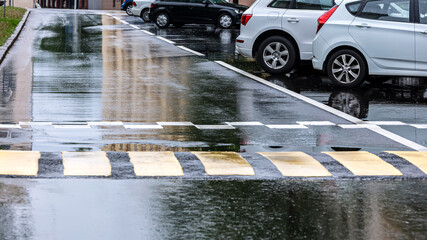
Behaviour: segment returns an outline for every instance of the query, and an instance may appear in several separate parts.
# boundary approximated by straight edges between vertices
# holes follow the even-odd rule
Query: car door
[[[405,70],[415,70],[415,35],[414,33],[415,25],[410,18],[410,0],[369,0],[358,15],[353,21],[349,27],[349,31],[354,40],[375,63],[379,67],[384,69]]]
[[[311,58],[312,47],[312,43],[314,39],[316,33],[317,27],[317,19],[324,13],[331,8],[334,4],[333,0],[295,0],[292,8],[285,12],[282,18],[282,28],[293,36],[297,42],[302,53],[307,53],[308,57]],[[300,57],[304,58],[303,56]]]
[[[415,25],[415,29],[416,51],[416,69],[419,70],[423,71],[427,71],[427,0],[419,0],[419,23]]]
[[[195,22],[199,23],[208,22],[209,18],[209,3],[207,4],[204,3],[204,0],[190,0],[189,10],[190,9],[189,15],[191,15]]]

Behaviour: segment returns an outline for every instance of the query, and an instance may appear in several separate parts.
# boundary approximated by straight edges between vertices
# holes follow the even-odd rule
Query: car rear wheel
[[[365,62],[360,54],[353,50],[347,49],[343,49],[345,50],[340,50],[333,54],[329,59],[327,63],[327,72],[329,77],[335,85],[342,87],[350,88],[355,87],[363,83],[365,79],[367,72],[367,68]]]
[[[280,74],[288,72],[293,69],[296,59],[296,53],[295,49],[293,45],[289,40],[284,37],[280,36],[273,36],[266,39],[261,43],[256,55],[257,61],[264,70],[269,73],[276,74]]]
[[[221,28],[226,29],[231,28],[233,24],[233,20],[230,14],[226,13],[224,13],[220,15],[218,19],[218,24]]]
[[[149,15],[149,9],[143,9],[141,12],[141,16],[140,16],[143,21],[146,22],[150,22]]]
[[[168,27],[170,23],[170,19],[168,15],[169,14],[167,14],[163,12],[162,12],[158,14],[157,15],[155,19],[155,22],[158,27],[160,28],[164,28]]]
[[[130,17],[132,14],[132,10],[133,6],[134,5],[130,4],[126,7],[126,12]]]

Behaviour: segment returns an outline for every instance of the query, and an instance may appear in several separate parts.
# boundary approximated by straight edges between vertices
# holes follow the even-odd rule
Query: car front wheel
[[[256,55],[256,60],[265,71],[269,73],[276,74],[280,74],[285,73],[291,71],[294,66],[296,59],[296,53],[295,48],[291,42],[287,38],[280,36],[273,36],[266,39],[261,43]]]
[[[141,15],[141,19],[145,22],[150,22],[149,15],[149,9],[144,9],[143,11],[142,9]]]
[[[134,5],[130,4],[126,7],[126,12],[130,17],[132,14],[132,10],[133,6]]]
[[[343,49],[345,50],[340,50],[333,54],[329,59],[327,63],[327,73],[329,77],[335,85],[342,87],[350,88],[355,87],[363,83],[367,74],[367,68],[365,62],[360,54],[353,50],[347,49]]]
[[[233,24],[233,20],[230,14],[224,13],[220,15],[218,19],[218,24],[221,28],[226,29],[231,28]]]
[[[156,25],[160,28],[164,28],[168,27],[170,23],[170,19],[168,15],[169,14],[167,14],[163,12],[162,12],[158,14],[157,15],[155,19],[156,21],[155,20]]]

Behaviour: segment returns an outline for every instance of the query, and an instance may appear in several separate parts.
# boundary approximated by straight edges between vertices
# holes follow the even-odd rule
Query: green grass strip
[[[4,11],[4,6],[0,7],[0,46],[3,46],[7,40],[13,33],[15,29],[21,20],[26,11],[26,9],[14,7],[6,7],[6,18],[3,17]]]

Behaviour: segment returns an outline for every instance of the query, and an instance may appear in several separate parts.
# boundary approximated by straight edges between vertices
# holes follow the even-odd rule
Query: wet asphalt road
[[[368,129],[343,129],[335,124],[352,124],[343,119],[228,70],[209,60],[221,59],[246,69],[252,62],[235,60],[231,46],[234,40],[222,40],[230,47],[222,48],[220,44],[204,44],[207,38],[202,36],[199,43],[192,43],[186,33],[200,30],[184,27],[181,35],[171,36],[173,29],[168,29],[162,34],[182,45],[209,54],[207,59],[197,57],[103,15],[84,15],[42,10],[33,12],[19,40],[0,69],[2,83],[0,121],[3,125],[24,122],[53,122],[54,126],[49,125],[0,129],[0,149],[43,151],[40,168],[43,179],[0,178],[0,239],[116,239],[120,238],[131,239],[234,239],[238,238],[267,239],[287,238],[332,239],[423,239],[426,233],[426,183],[425,179],[374,180],[277,180],[279,175],[265,160],[252,158],[256,151],[278,151],[301,150],[321,155],[320,151],[341,147],[379,152],[385,150],[410,150],[406,146]],[[107,179],[61,179],[59,151],[120,151],[139,147],[143,149],[176,151],[187,177],[176,179],[134,179],[128,162],[124,161],[121,153],[110,152],[114,177]],[[191,166],[190,150],[228,150],[241,152],[258,172],[255,178],[240,178],[207,180],[200,166]],[[193,126],[171,126],[160,129],[128,129],[121,126],[97,126],[89,128],[77,128],[91,121],[120,121],[130,125],[163,122],[189,122],[201,125],[223,125],[227,122],[257,121],[265,125],[240,127],[230,130],[198,129]],[[302,68],[286,79],[270,77],[256,70],[251,72],[323,102],[331,96],[328,88],[307,76],[306,81],[314,81],[319,88],[292,88],[289,82],[300,81],[296,77]],[[367,120],[394,120],[405,121],[403,117],[416,114],[416,123],[423,123],[423,104],[398,104],[408,111],[408,115],[372,118]],[[264,126],[270,124],[296,124],[297,121],[330,121],[334,126],[310,126],[306,129],[274,129]],[[425,176],[394,158],[382,155],[403,172],[417,178]],[[212,42],[236,37],[237,30],[228,31],[221,37],[222,30],[212,30]],[[378,111],[397,111],[390,102],[379,99]],[[424,129],[413,131],[415,142],[425,145]],[[127,21],[137,24],[137,20],[121,15]],[[154,32],[151,24],[139,24]],[[339,92],[332,102],[339,105]],[[204,45],[213,46],[206,51],[202,51]],[[357,102],[353,96],[344,94],[349,99]],[[351,111],[364,112],[351,106]],[[70,129],[55,126],[75,126]],[[340,172],[337,164],[334,174]],[[415,105],[418,110],[410,110]]]

